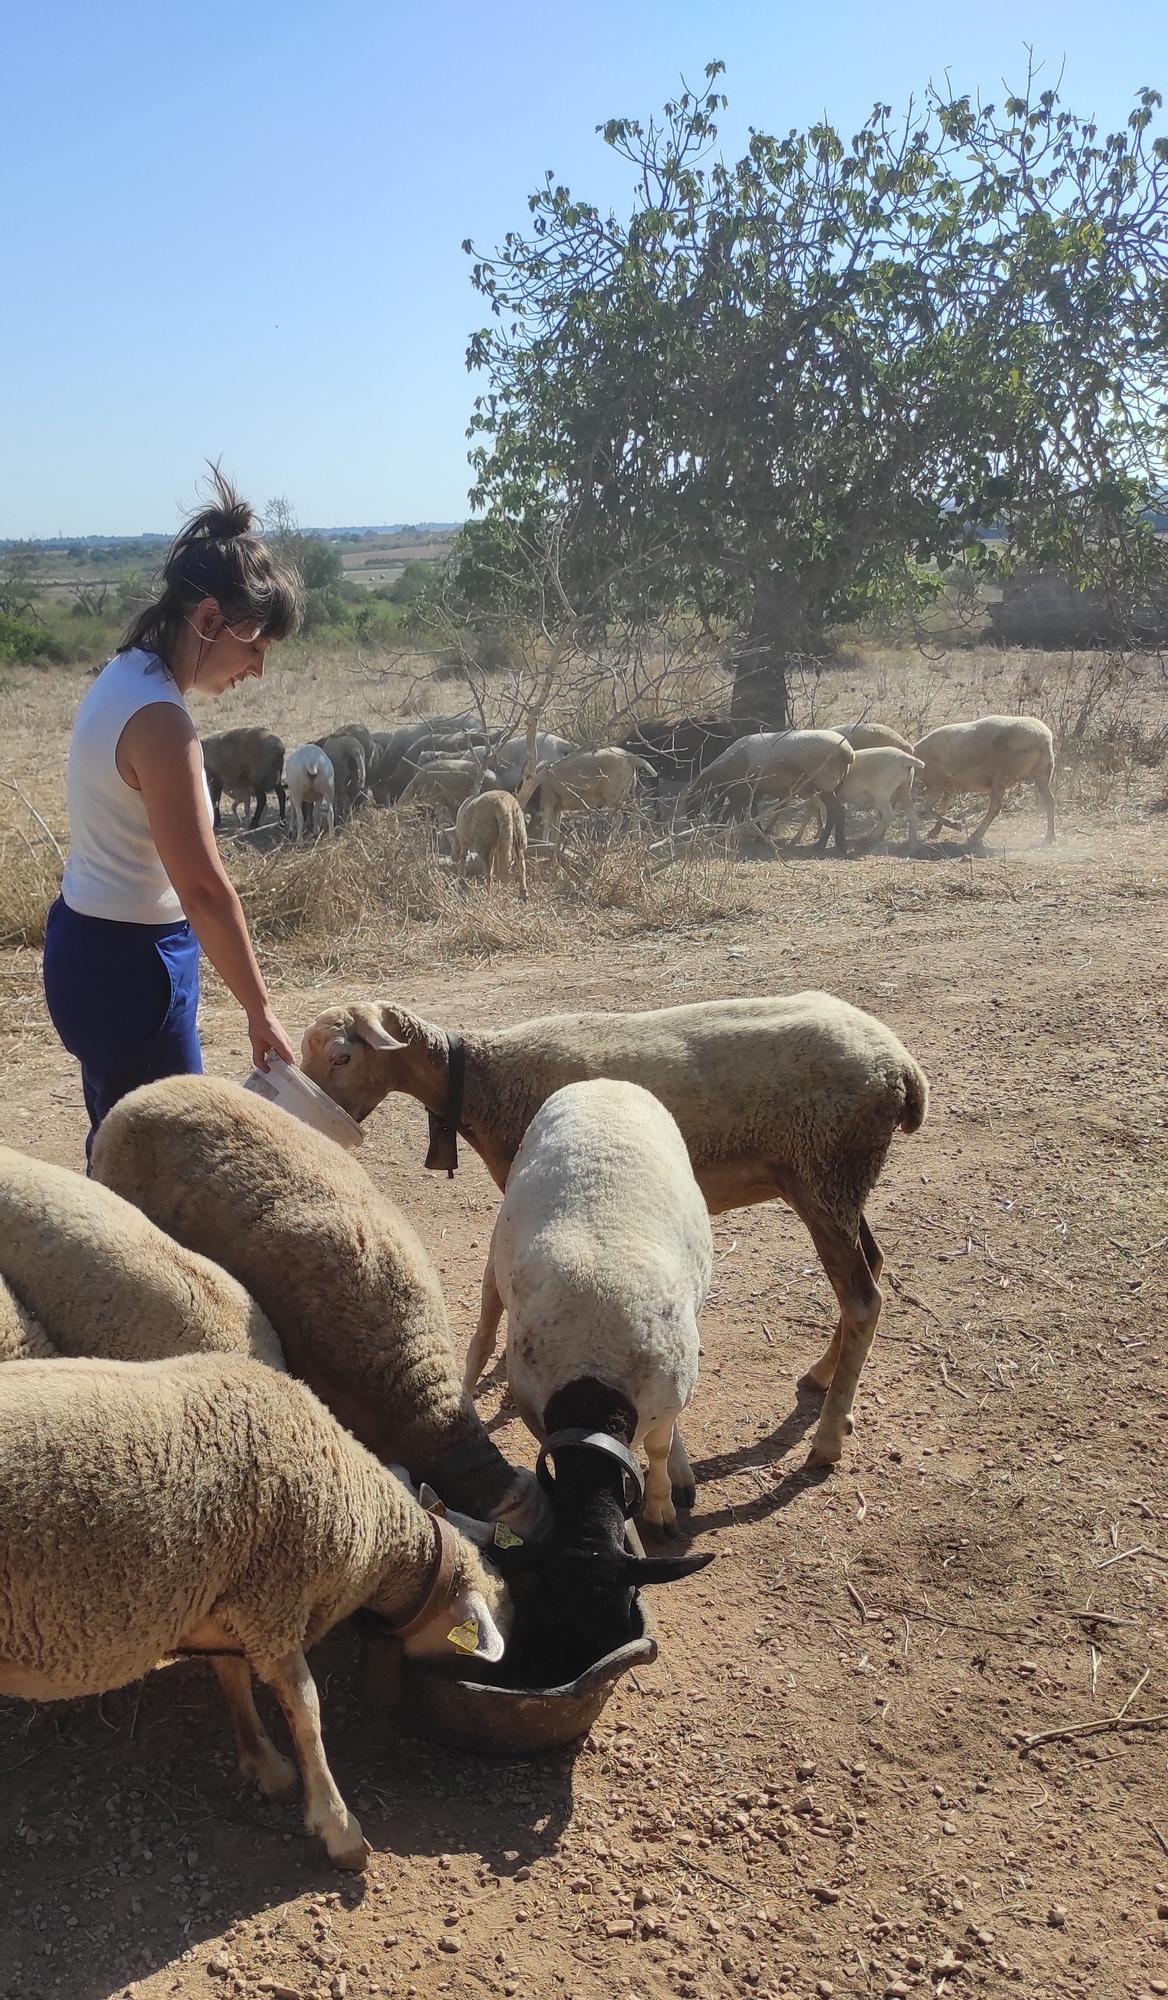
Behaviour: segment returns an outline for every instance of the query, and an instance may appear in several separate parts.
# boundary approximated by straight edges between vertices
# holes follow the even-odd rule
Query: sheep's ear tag
[[[523,1546],[523,1538],[518,1535],[504,1522],[500,1521],[495,1523],[494,1534],[494,1542],[497,1547],[505,1550],[517,1547]]]
[[[453,1628],[447,1634],[448,1641],[461,1652],[474,1655],[478,1650],[480,1643],[480,1630],[478,1622],[474,1617],[468,1617],[464,1623]]]

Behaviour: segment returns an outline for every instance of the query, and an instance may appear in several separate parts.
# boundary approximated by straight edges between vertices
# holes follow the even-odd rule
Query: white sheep
[[[525,818],[517,801],[507,790],[491,789],[466,800],[458,809],[452,843],[452,858],[464,880],[470,853],[476,852],[483,867],[488,893],[496,872],[505,885],[517,874],[521,900],[527,901],[526,849],[527,835]]]
[[[252,1672],[272,1688],[286,1717],[303,1781],[306,1828],[320,1837],[337,1867],[363,1870],[368,1852],[361,1828],[335,1786],[321,1740],[319,1699],[305,1653],[334,1626],[363,1605],[388,1622],[408,1655],[456,1662],[464,1656],[499,1660],[510,1615],[505,1592],[470,1542],[433,1520],[301,1384],[249,1360],[199,1356],[161,1362],[27,1361],[5,1369],[0,1434],[0,1695],[43,1701],[99,1694],[129,1684],[174,1655],[207,1654],[219,1680],[234,1724],[241,1772],[274,1797],[293,1790],[297,1771],[272,1743],[254,1706]]]
[[[915,1132],[925,1119],[929,1085],[921,1068],[885,1024],[834,996],[813,990],[791,996],[722,1000],[640,1013],[581,1013],[527,1021],[509,1029],[452,1035],[391,1002],[330,1008],[309,1025],[303,1043],[304,1071],[355,1118],[362,1119],[392,1090],[408,1092],[430,1112],[433,1138],[427,1165],[451,1170],[457,1162],[456,1136],[464,1135],[502,1188],[530,1121],[549,1096],[567,1084],[604,1075],[642,1084],[672,1112],[687,1144],[698,1182],[712,1214],[776,1197],[785,1200],[806,1224],[839,1303],[840,1319],[831,1343],[804,1379],[828,1393],[813,1448],[820,1463],[837,1460],[851,1423],[856,1388],[880,1315],[882,1253],[863,1212],[896,1130]]]
[[[328,754],[314,742],[300,747],[287,758],[285,770],[286,787],[292,810],[294,840],[299,843],[307,825],[307,809],[312,808],[314,831],[332,834],[335,824],[335,777],[334,768]]]
[[[540,1529],[547,1511],[530,1473],[515,1470],[486,1434],[459,1381],[440,1283],[422,1245],[403,1215],[336,1143],[236,1084],[200,1076],[181,1076],[145,1086],[118,1102],[99,1128],[93,1154],[94,1176],[127,1198],[179,1242],[212,1257],[245,1286],[272,1320],[289,1369],[306,1381],[353,1433],[385,1462],[403,1461],[469,1514],[505,1520],[523,1536]]]
[[[556,1469],[551,1488],[554,1527],[551,1542],[523,1563],[539,1571],[539,1589],[518,1613],[515,1642],[527,1674],[540,1685],[561,1684],[630,1638],[635,1586],[676,1580],[705,1565],[708,1555],[663,1562],[626,1553],[624,1521],[643,1491],[636,1451],[643,1443],[649,1466],[642,1516],[648,1525],[672,1534],[677,1526],[672,1489],[691,1506],[694,1478],[677,1421],[697,1388],[699,1345],[698,1318],[711,1281],[712,1245],[709,1217],[676,1122],[656,1099],[634,1083],[593,1081],[566,1086],[548,1098],[527,1128],[508,1177],[484,1275],[479,1326],[467,1356],[466,1383],[471,1390],[493,1348],[502,1311],[508,1311],[507,1373],[516,1408]]]
[[[248,804],[255,797],[255,810],[250,823],[252,830],[258,825],[266,805],[268,792],[275,792],[282,822],[286,811],[286,794],[282,779],[285,746],[277,735],[258,726],[243,726],[203,738],[201,746],[216,830],[221,826],[220,799],[225,790],[234,801]]]
[[[1055,763],[1052,731],[1039,719],[1027,716],[992,716],[942,726],[928,732],[915,745],[914,753],[925,766],[918,784],[928,809],[937,815],[928,837],[935,838],[944,823],[945,810],[954,796],[962,794],[988,794],[989,803],[983,816],[968,837],[967,846],[975,846],[1002,809],[1007,790],[1026,781],[1032,782],[1046,810],[1048,844],[1056,839],[1056,809],[1052,786]]]
[[[527,768],[529,749],[526,733],[512,736],[497,745],[492,756],[501,788],[518,793]],[[549,766],[577,753],[579,746],[560,736],[547,731],[536,733],[532,769],[541,764]]]
[[[634,802],[638,777],[656,778],[655,768],[645,759],[615,745],[595,750],[580,750],[550,763],[539,764],[520,787],[520,804],[534,806],[537,791],[544,840],[556,837],[562,813],[586,810],[622,810]]]
[[[22,1304],[5,1280],[0,1275],[0,1363],[21,1360],[55,1358],[60,1352],[48,1338],[34,1317]]]
[[[912,744],[899,732],[885,724],[865,721],[843,725],[826,725],[851,744],[855,751],[879,748],[892,748],[911,753]]]
[[[825,802],[837,789],[850,768],[855,753],[851,745],[834,730],[818,729],[756,734],[740,739],[713,761],[691,782],[686,797],[686,810],[692,817],[698,809],[712,805],[728,809],[737,817],[749,817],[758,824],[759,810],[815,798]]]
[[[284,1366],[279,1343],[268,1319],[238,1281],[215,1263],[170,1239],[136,1207],[106,1187],[59,1166],[0,1147],[0,1273],[58,1354],[142,1361],[204,1350],[253,1356],[278,1369]]]
[[[832,796],[822,804],[817,798],[810,801],[805,816],[793,838],[793,844],[799,842],[810,818],[823,811],[823,822],[817,845],[824,850],[834,830],[838,852],[846,853],[846,806],[874,809],[880,815],[879,824],[866,845],[873,846],[882,842],[897,810],[907,814],[909,845],[916,844],[917,826],[913,796],[913,777],[923,762],[909,751],[893,747],[858,748],[849,769]]]

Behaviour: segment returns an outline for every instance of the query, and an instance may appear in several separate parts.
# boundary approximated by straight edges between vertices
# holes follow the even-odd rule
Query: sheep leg
[[[953,797],[952,788],[947,786],[942,789],[940,797],[935,804],[927,800],[936,816],[927,836],[931,840],[936,839],[946,824],[945,812]]]
[[[640,1513],[644,1525],[671,1539],[677,1533],[677,1518],[672,1496],[669,1463],[675,1431],[673,1420],[667,1419],[646,1432],[644,1440],[648,1461],[645,1499]]]
[[[287,793],[285,785],[281,782],[277,782],[275,789],[279,811],[279,816],[282,823],[286,823]]]
[[[879,1249],[864,1223],[853,1239],[827,1215],[800,1207],[800,1211],[840,1305],[840,1320],[827,1350],[804,1379],[822,1388],[830,1367],[826,1399],[812,1447],[812,1463],[833,1465],[842,1453],[843,1440],[854,1428],[853,1404],[860,1377],[874,1337],[883,1299],[869,1261],[866,1240],[870,1240],[875,1261],[880,1259]]]
[[[825,1391],[830,1388],[839,1357],[844,1322],[842,1313],[824,1355],[804,1373],[799,1382],[800,1387]],[[858,1234],[860,1249],[874,1284],[879,1280],[884,1264],[883,1252],[863,1214],[860,1215]]]
[[[696,1504],[696,1482],[679,1421],[673,1425],[673,1436],[668,1458],[668,1469],[671,1485],[672,1496],[675,1506],[691,1509]]]
[[[1001,786],[996,785],[991,788],[989,804],[982,818],[967,839],[966,846],[971,849],[980,842],[989,826],[1002,810],[1005,793]]]
[[[285,1797],[296,1789],[297,1773],[295,1765],[278,1751],[269,1737],[255,1706],[250,1666],[243,1657],[212,1654],[211,1660],[232,1722],[241,1774],[254,1782],[266,1797]]]
[[[249,830],[255,830],[262,818],[267,802],[266,791],[260,789],[257,793],[257,802],[254,814],[250,822]]]
[[[293,1740],[304,1788],[306,1830],[322,1838],[330,1859],[336,1867],[357,1871],[365,1869],[368,1850],[360,1824],[344,1803],[328,1766],[321,1736],[319,1696],[304,1654],[297,1649],[279,1661],[264,1676],[278,1698]]]
[[[1053,773],[1039,776],[1035,780],[1035,786],[1038,797],[1044,803],[1047,817],[1047,830],[1046,839],[1047,845],[1056,841],[1055,818],[1056,811],[1052,785]]]
[[[463,1392],[468,1398],[473,1397],[474,1388],[495,1348],[503,1310],[503,1304],[496,1282],[492,1247],[489,1253],[482,1283],[479,1322],[469,1347],[464,1371]]]
[[[790,847],[798,846],[812,818],[819,822],[819,800],[813,797],[807,801],[803,817],[799,825],[789,842]]]
[[[222,792],[222,782],[215,775],[208,775],[208,788],[212,804],[214,830],[219,831],[222,825],[222,818],[220,807]]]
[[[526,853],[525,846],[517,846],[517,869],[519,880],[519,889],[520,899],[526,903],[528,899],[528,890],[526,864]]]

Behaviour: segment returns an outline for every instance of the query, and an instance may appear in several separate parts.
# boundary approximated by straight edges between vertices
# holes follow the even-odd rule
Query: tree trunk
[[[796,593],[786,589],[768,576],[754,580],[749,631],[735,655],[731,718],[773,729],[785,729],[793,726],[789,670],[813,650],[805,605]]]

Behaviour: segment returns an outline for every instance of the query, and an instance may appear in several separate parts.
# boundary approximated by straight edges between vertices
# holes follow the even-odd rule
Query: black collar
[[[430,1142],[424,1165],[427,1169],[435,1171],[445,1170],[451,1179],[458,1165],[458,1131],[462,1112],[465,1076],[465,1044],[461,1034],[447,1034],[448,1079],[446,1108],[442,1114],[428,1113]]]
[[[582,1428],[563,1428],[550,1434],[540,1448],[536,1470],[539,1483],[545,1493],[552,1494],[555,1481],[547,1460],[560,1449],[571,1446],[597,1450],[616,1460],[622,1469],[624,1494],[624,1518],[629,1519],[636,1512],[644,1497],[644,1479],[637,1459],[624,1443],[610,1434]]]

